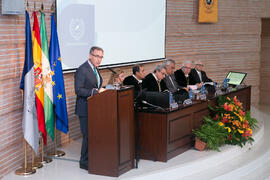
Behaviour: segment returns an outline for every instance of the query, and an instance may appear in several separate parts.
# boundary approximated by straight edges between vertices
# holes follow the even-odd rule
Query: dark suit
[[[179,86],[177,82],[176,81],[174,74],[170,75],[171,76],[166,75],[165,78],[161,81],[164,81],[165,82],[167,87],[169,91],[173,93],[174,100],[179,103],[182,103],[184,100],[189,98],[188,96],[188,92],[184,89],[183,89],[184,87]],[[170,79],[169,77],[171,77],[171,81]]]
[[[150,73],[143,79],[142,84],[143,89],[146,89],[146,91],[156,91],[158,92],[159,90],[158,83],[152,73]],[[161,92],[167,89],[166,85],[164,81],[161,81],[160,84]]]
[[[123,84],[126,85],[133,85],[134,87],[134,97],[136,98],[138,94],[142,89],[142,83],[141,83],[132,75],[130,76],[128,76],[124,79]]]
[[[133,75],[129,76],[128,76],[124,79],[123,84],[126,85],[133,85],[134,86],[134,90],[136,91],[140,91],[142,87],[139,86],[141,86],[138,80],[136,78],[135,79]]]
[[[88,61],[87,61],[81,65],[77,70],[75,74],[75,92],[77,96],[76,101],[75,114],[79,116],[80,122],[81,131],[83,136],[81,151],[80,164],[81,164],[88,167],[88,120],[87,103],[87,99],[88,97],[98,93],[98,89],[101,87],[102,83],[102,78],[99,73],[100,81],[99,86],[97,83],[97,79],[92,68],[91,67]]]
[[[187,85],[190,85],[189,80],[190,82],[189,77],[186,77],[183,71],[181,70],[183,69],[178,69],[180,70],[175,71],[174,75],[177,83],[178,83],[178,85],[183,87],[187,87]]]
[[[170,92],[174,93],[175,92],[183,88],[184,87],[179,86],[177,82],[176,81],[174,74],[170,75],[171,76],[166,75],[165,78],[161,81],[164,81],[166,85],[166,86]]]
[[[196,70],[197,69],[192,69],[189,75],[190,75],[190,84],[193,85],[198,84],[196,83],[207,82],[211,82],[213,81],[209,78],[207,76],[205,72],[206,71],[201,71],[201,75],[202,81],[201,81],[199,76]]]

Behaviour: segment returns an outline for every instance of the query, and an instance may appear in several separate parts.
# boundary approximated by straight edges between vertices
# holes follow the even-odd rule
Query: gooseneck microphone
[[[161,107],[147,102],[147,101],[144,100],[140,101],[144,104],[148,105],[157,109],[157,110],[161,110],[164,111],[164,108]]]

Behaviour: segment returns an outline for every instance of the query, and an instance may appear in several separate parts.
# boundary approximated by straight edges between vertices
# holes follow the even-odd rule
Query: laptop
[[[229,79],[228,84],[229,85],[236,86],[241,84],[245,78],[247,74],[248,73],[238,72],[231,71],[227,74],[226,79]]]

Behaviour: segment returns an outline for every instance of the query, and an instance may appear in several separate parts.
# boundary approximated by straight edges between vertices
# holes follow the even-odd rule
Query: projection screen
[[[159,60],[165,58],[165,33],[166,11],[166,0],[56,0],[57,12],[57,26],[63,69],[66,70],[77,69],[89,56],[89,50],[91,46],[98,46],[104,48],[104,57],[102,61],[101,67],[130,64],[145,61]]]

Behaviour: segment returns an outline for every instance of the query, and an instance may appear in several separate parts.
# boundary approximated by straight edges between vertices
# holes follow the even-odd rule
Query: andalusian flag
[[[38,128],[37,115],[35,103],[35,87],[34,70],[33,57],[32,38],[30,22],[29,15],[27,11],[25,13],[25,39],[26,37],[25,46],[25,60],[24,67],[21,79],[20,88],[20,89],[24,90],[24,105],[23,116],[22,125],[24,137],[27,142],[32,148],[35,152],[36,154],[38,153],[39,143],[39,135]]]
[[[42,134],[43,139],[45,146],[46,144],[46,130],[45,126],[44,109],[44,93],[42,75],[42,71],[41,52],[41,47],[40,34],[38,21],[37,17],[36,12],[33,12],[34,17],[33,30],[33,58],[34,62],[35,80],[35,91],[36,101],[37,115],[39,130]]]
[[[51,70],[49,59],[48,45],[46,27],[45,25],[44,14],[45,13],[41,12],[41,16],[40,33],[41,39],[42,59],[42,75],[43,79],[44,95],[44,106],[45,118],[46,130],[49,135],[54,142],[54,121],[53,102],[53,96],[52,81],[52,77],[53,73]]]
[[[65,133],[69,132],[68,131],[68,120],[66,102],[65,89],[63,76],[61,58],[58,39],[57,31],[55,22],[55,18],[54,13],[52,13],[51,18],[51,31],[50,48],[49,52],[50,56],[50,62],[53,73],[54,72],[52,77],[53,83],[53,89],[54,99],[56,119],[55,118],[56,124],[56,128],[61,131]]]

